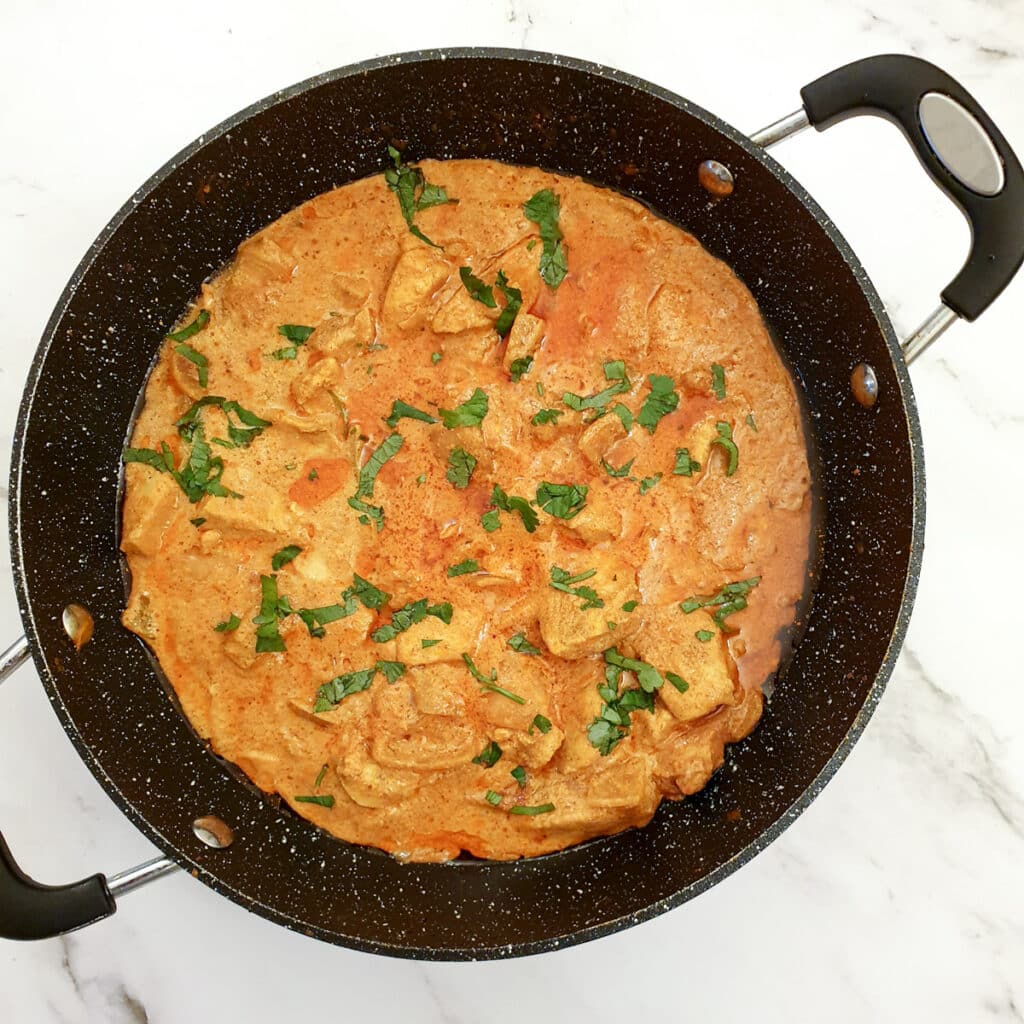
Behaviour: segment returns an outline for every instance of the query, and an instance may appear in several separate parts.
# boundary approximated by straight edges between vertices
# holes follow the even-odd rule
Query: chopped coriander
[[[193,363],[197,368],[199,386],[205,389],[208,385],[208,359],[185,342],[181,342],[175,346],[175,352],[187,360]]]
[[[621,655],[616,648],[612,647],[604,652],[605,663],[619,669],[634,672],[643,691],[647,693],[652,693],[661,688],[663,681],[661,674],[650,664],[638,659],[630,658]]]
[[[509,370],[513,383],[518,383],[523,376],[529,372],[533,365],[534,361],[532,356],[527,356],[514,359],[509,366]]]
[[[487,744],[479,754],[472,759],[472,763],[480,765],[486,768],[493,767],[502,756],[502,749],[495,741],[491,740]]]
[[[492,790],[488,789],[485,794],[484,798],[487,803],[493,806],[496,806],[500,804],[502,800],[502,796]]]
[[[539,522],[539,517],[528,501],[521,497],[508,495],[499,485],[495,484],[492,491],[490,502],[495,508],[490,512],[484,513],[481,521],[487,531],[492,532],[500,527],[498,510],[518,513],[527,532],[531,533],[535,531]]]
[[[538,655],[541,653],[539,649],[530,643],[526,638],[525,633],[518,633],[511,637],[507,642],[507,646],[517,653],[532,655]]]
[[[552,724],[548,718],[541,714],[537,714],[534,719],[530,727],[530,733],[535,726],[542,734],[547,734],[552,729]]]
[[[196,317],[191,323],[180,329],[167,335],[167,339],[176,342],[184,342],[205,328],[210,319],[210,313],[204,309],[199,312]]]
[[[328,764],[323,764],[315,780],[313,788],[318,789],[323,781],[328,770]]]
[[[607,756],[618,743],[629,733],[632,713],[637,710],[654,711],[654,692],[661,684],[661,678],[655,669],[643,662],[624,658],[613,648],[605,652],[605,683],[597,685],[598,692],[604,703],[598,717],[593,720],[587,731],[588,740],[603,756]],[[641,673],[649,688],[633,689],[618,693],[624,670],[636,671],[639,679]]]
[[[562,401],[575,411],[595,410],[602,414],[613,398],[630,390],[631,385],[625,371],[624,362],[620,360],[603,363],[606,380],[613,381],[612,385],[602,391],[586,397],[582,397],[573,393],[567,392],[563,394]]]
[[[556,289],[567,274],[567,254],[562,242],[563,235],[558,225],[560,210],[559,198],[550,188],[539,191],[524,204],[523,211],[527,219],[537,224],[543,247],[539,265],[540,276],[551,288]]]
[[[379,627],[371,633],[371,639],[377,643],[384,643],[394,639],[398,634],[404,632],[414,625],[424,620],[428,615],[436,617],[447,624],[452,619],[452,606],[448,603],[429,605],[428,599],[424,598],[408,604],[394,611],[390,622]]]
[[[558,418],[564,414],[563,411],[547,408],[538,411],[531,419],[531,425],[546,425],[550,424],[557,425]]]
[[[436,423],[437,419],[431,415],[415,408],[401,400],[394,400],[389,416],[384,420],[388,427],[394,430],[397,426],[400,419],[407,418],[430,424]]]
[[[293,796],[295,802],[315,804],[328,808],[333,808],[336,798],[332,795],[305,795],[301,796]]]
[[[376,665],[370,668],[346,673],[335,677],[319,687],[316,702],[313,709],[314,713],[320,713],[330,710],[348,696],[368,689],[377,671]]]
[[[639,492],[642,496],[645,494],[659,483],[663,474],[659,472],[652,476],[643,478],[639,484]]]
[[[389,683],[395,683],[406,671],[406,665],[402,662],[379,660],[376,664],[377,670],[381,672]]]
[[[452,578],[479,571],[479,565],[475,560],[469,559],[455,565],[447,567],[447,577]]]
[[[203,408],[210,406],[219,406],[227,419],[228,435],[232,446],[247,447],[267,427],[272,426],[271,422],[242,407],[237,401],[227,400],[220,396],[204,396],[196,401],[175,423],[180,436],[187,441],[192,441],[195,434],[202,426],[201,412]],[[241,426],[236,426],[231,420],[232,415],[237,417]]]
[[[519,765],[510,771],[510,775],[516,780],[520,788],[524,788],[527,783],[527,774],[525,768],[521,765]]]
[[[284,467],[286,471],[293,471],[297,468],[297,464],[294,462],[286,463]]]
[[[448,429],[454,429],[458,427],[479,425],[487,414],[489,405],[487,393],[478,387],[474,391],[471,397],[453,410],[439,409],[444,425]]]
[[[307,480],[311,482],[315,481],[320,477],[317,470],[314,466],[309,472],[307,476]]]
[[[505,338],[511,329],[522,305],[522,291],[508,284],[508,280],[503,271],[498,269],[495,287],[501,292],[506,302],[505,306],[495,323],[495,329],[501,338]]]
[[[686,693],[690,685],[678,675],[672,672],[666,671],[665,674],[667,680],[673,687],[681,693]]]
[[[375,525],[378,533],[383,529],[384,519],[383,507],[371,505],[355,497],[349,497],[348,502],[349,506],[361,513],[358,517],[358,521],[363,525]]]
[[[607,629],[610,631],[614,631],[617,627],[617,623],[613,621],[609,620],[606,623]]]
[[[134,462],[148,465],[160,472],[173,471],[174,466],[173,457],[168,446],[164,442],[162,445],[163,453],[148,449],[126,448],[122,455],[122,459],[126,464]]]
[[[207,522],[206,517],[198,517],[190,519],[190,523],[198,529],[200,527]]]
[[[712,390],[718,400],[724,400],[726,396],[725,370],[720,364],[711,363],[711,384]]]
[[[681,603],[679,608],[688,615],[697,609],[713,607],[717,609],[712,613],[713,622],[724,632],[731,632],[725,621],[728,616],[747,607],[747,595],[760,583],[760,576],[725,584],[718,592],[709,596],[694,596]]]
[[[603,363],[603,369],[607,380],[627,380],[627,375],[624,360],[613,360]]]
[[[436,351],[431,354],[431,361],[435,366],[441,361],[442,357],[442,353]]]
[[[701,465],[690,457],[688,448],[676,448],[676,459],[672,474],[688,477],[692,476],[694,472],[700,470]]]
[[[636,419],[639,424],[653,434],[659,421],[678,407],[679,397],[675,390],[672,379],[667,376],[653,374],[648,376],[650,390]]]
[[[745,422],[754,432],[758,432],[758,428],[755,421],[752,413],[748,413],[745,418]]]
[[[241,619],[232,612],[229,619],[219,623],[214,627],[215,631],[223,633],[237,630],[241,623]]]
[[[609,476],[614,478],[627,477],[633,464],[635,461],[635,457],[617,469],[609,464],[603,457],[601,460],[601,465]]]
[[[421,474],[416,477],[416,485],[421,486],[426,482],[426,474]]]
[[[296,360],[298,353],[298,346],[292,345],[271,351],[269,355],[276,360],[283,361]],[[369,374],[369,367],[367,371]]]
[[[584,586],[574,586],[585,580],[589,579],[595,575],[597,570],[593,569],[574,575],[569,574],[566,570],[553,565],[550,569],[550,580],[549,585],[554,589],[580,598],[583,602],[579,609],[584,610],[604,607],[604,602],[591,587]]]
[[[509,809],[510,814],[529,816],[534,816],[549,813],[555,811],[555,805],[551,803],[546,803],[541,805],[531,806],[519,805],[521,806],[514,806]]]
[[[467,653],[463,653],[462,658],[470,672],[484,690],[495,693],[522,705],[526,703],[525,699],[514,693],[497,685],[497,675],[496,670],[492,668],[489,675],[485,675],[480,671]]]
[[[487,285],[479,278],[474,275],[468,265],[459,268],[459,274],[463,285],[471,298],[489,308],[496,308],[497,304],[493,294],[492,286]]]
[[[536,381],[536,390],[539,397],[543,397],[545,392],[543,383],[540,381]]]
[[[403,437],[397,433],[392,433],[384,440],[372,454],[359,472],[357,489],[354,498],[359,499],[373,496],[375,479],[380,470],[387,461],[396,455],[403,445]]]
[[[276,576],[260,575],[261,601],[260,612],[252,621],[257,625],[255,649],[257,653],[282,652],[286,650],[286,645],[279,631],[278,621],[292,612],[287,598],[279,598]]]
[[[571,520],[582,511],[585,506],[585,500],[589,489],[587,485],[565,484],[553,484],[544,480],[537,489],[536,496],[536,502],[545,511],[554,517],[566,520]]]
[[[713,631],[701,629],[695,632],[695,637],[701,642],[707,642],[713,639],[714,635]]]
[[[275,572],[292,561],[301,553],[303,549],[295,545],[290,545],[281,549],[272,556],[271,563],[272,568]]]
[[[342,594],[347,601],[350,596],[355,598],[368,609],[377,610],[389,601],[390,595],[376,587],[364,578],[354,573],[352,586]]]
[[[711,447],[719,446],[727,453],[728,457],[726,476],[730,476],[735,473],[738,465],[738,449],[733,439],[732,428],[728,422],[720,421],[715,424],[718,436],[711,441]]]
[[[477,464],[477,459],[462,448],[455,448],[450,453],[448,459],[448,468],[446,472],[446,479],[458,489],[463,489],[467,488],[472,474]]]
[[[612,407],[611,412],[618,417],[623,427],[628,433],[632,428],[634,422],[634,418],[632,413],[626,406],[621,403],[617,403]]]
[[[350,597],[346,597],[344,605],[336,604],[314,608],[304,608],[296,609],[295,612],[307,627],[310,636],[321,639],[326,635],[325,625],[353,614],[356,610],[355,601]]]
[[[537,239],[533,238],[528,241],[526,247],[527,251],[532,251],[534,247],[535,247],[537,243]]]
[[[437,645],[441,643],[441,639],[433,639],[425,638],[421,640],[421,649],[427,649]]]
[[[638,604],[637,600],[632,600],[625,603],[620,607],[623,612],[630,613],[634,611]]]
[[[283,324],[278,326],[278,333],[290,341],[297,344],[304,344],[315,331],[316,327],[292,324]]]
[[[449,198],[444,187],[427,183],[420,169],[403,165],[401,154],[395,147],[388,145],[388,154],[393,162],[394,166],[385,170],[384,175],[388,187],[397,197],[402,215],[411,233],[422,241],[434,248],[442,248],[427,237],[414,223],[414,217],[419,211],[438,205],[457,201]]]

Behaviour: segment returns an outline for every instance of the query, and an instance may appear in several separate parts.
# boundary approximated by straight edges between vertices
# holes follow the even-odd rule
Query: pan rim
[[[44,328],[26,380],[14,434],[8,507],[12,568],[18,604],[34,662],[48,698],[62,726],[86,766],[122,813],[152,842],[169,857],[215,891],[242,906],[292,930],[356,950],[409,959],[463,961],[526,956],[575,945],[608,935],[667,912],[717,884],[774,842],[811,803],[842,765],[872,716],[891,675],[908,628],[922,563],[925,519],[925,479],[921,430],[909,374],[888,316],[872,282],[849,244],[811,195],[776,160],[730,124],[678,94],[633,75],[590,61],[541,51],[485,47],[453,47],[406,52],[378,57],[323,72],[263,97],[203,133],[167,161],[136,190],[107,223],[76,266]],[[648,94],[706,123],[767,169],[812,216],[851,271],[874,316],[889,351],[908,428],[912,486],[910,551],[899,612],[883,659],[856,718],[824,765],[800,794],[772,824],[728,860],[686,887],[639,910],[561,935],[509,945],[468,947],[430,947],[365,940],[312,926],[231,887],[173,843],[124,796],[77,729],[59,693],[41,644],[28,593],[20,517],[23,450],[41,371],[67,307],[102,249],[136,207],[177,168],[206,146],[267,109],[323,85],[396,65],[461,59],[513,61],[544,64],[584,73]]]

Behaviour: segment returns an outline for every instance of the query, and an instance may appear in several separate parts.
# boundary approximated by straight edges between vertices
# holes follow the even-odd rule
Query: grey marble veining
[[[1024,578],[1022,432],[1024,424],[1024,285],[1017,282],[976,325],[958,324],[915,364],[913,375],[924,430],[929,496],[925,566],[907,645],[878,711],[849,760],[808,812],[776,843],[727,881],[669,915],[597,943],[507,963],[428,964],[393,961],[321,945],[256,918],[181,875],[129,896],[114,919],[56,942],[0,946],[0,1020],[46,1024],[191,1022],[201,1016],[254,1022],[327,1017],[423,1022],[633,1020],[1023,1021],[1024,997],[1024,670],[1015,652],[1019,579]],[[715,8],[664,2],[502,0],[379,8],[315,1],[287,11],[263,2],[208,4],[185,0],[172,10],[128,3],[13,5],[5,20],[6,57],[0,68],[0,353],[0,479],[6,485],[16,404],[40,330],[73,267],[115,208],[170,154],[235,109],[294,80],[374,54],[438,45],[511,45],[564,52],[620,67],[675,90],[750,131],[795,108],[798,87],[832,67],[871,53],[909,51],[944,66],[980,98],[1008,137],[1024,148],[1024,4],[1003,1],[909,0],[892,4],[737,1]],[[913,329],[962,262],[968,238],[960,215],[931,187],[894,128],[862,119],[819,136],[811,131],[779,147],[777,156],[825,207],[868,267],[900,330]],[[122,869],[154,854],[76,758],[28,666],[0,689],[0,826],[27,869],[45,882]],[[19,631],[6,546],[0,549],[0,646]]]

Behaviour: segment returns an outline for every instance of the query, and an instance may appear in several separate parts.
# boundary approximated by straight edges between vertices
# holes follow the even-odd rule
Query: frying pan
[[[699,894],[751,859],[804,810],[850,752],[882,694],[906,630],[922,556],[925,493],[920,431],[906,364],[958,318],[974,320],[1000,292],[1024,259],[1024,171],[1006,141],[974,99],[942,70],[911,56],[877,56],[837,69],[802,89],[800,110],[750,138],[677,95],[611,69],[539,52],[470,49],[404,54],[333,71],[266,98],[197,140],[143,185],[103,231],[72,276],[43,334],[21,403],[12,469],[10,507],[12,558],[25,635],[0,658],[0,678],[31,655],[59,719],[85,762],[121,809],[167,856],[126,872],[51,888],[28,878],[0,837],[0,936],[24,939],[57,935],[110,915],[121,894],[178,866],[253,912],[317,938],[371,952],[431,959],[495,958],[533,953],[591,939],[649,918]],[[119,555],[120,459],[144,384],[168,326],[246,237],[325,189],[383,170],[386,142],[406,141],[409,159],[484,157],[577,175],[631,195],[687,230],[734,269],[754,295],[803,393],[817,462],[820,561],[805,628],[755,732],[727,752],[729,765],[697,796],[662,805],[650,825],[527,861],[401,864],[379,851],[337,841],[247,784],[195,735],[142,642],[120,626],[126,582]],[[850,248],[818,205],[764,150],[802,127],[822,129],[861,112],[886,117],[900,126],[930,176],[964,212],[973,228],[970,255],[935,311],[901,347],[873,286]],[[78,650],[69,642],[62,615],[72,601],[88,609],[95,623],[94,637]],[[716,196],[698,182],[699,165],[718,160],[731,193]],[[950,144],[950,125],[972,137],[971,146]]]

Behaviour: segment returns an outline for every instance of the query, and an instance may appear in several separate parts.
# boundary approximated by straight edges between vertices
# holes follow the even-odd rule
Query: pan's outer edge
[[[98,235],[72,274],[47,323],[27,377],[14,436],[8,509],[13,574],[19,608],[37,670],[56,715],[84,762],[114,802],[142,833],[177,863],[218,892],[245,907],[295,931],[367,952],[412,959],[466,961],[526,956],[586,942],[613,933],[659,915],[704,892],[742,866],[777,839],[808,806],[832,778],[869,722],[891,675],[906,633],[917,589],[923,555],[925,519],[925,477],[921,429],[911,382],[893,327],[872,282],[848,243],[814,199],[779,163],[734,127],[675,93],[624,72],[584,60],[532,50],[463,47],[416,51],[375,58],[322,73],[266,96],[207,131],[165,163],[126,202]],[[646,909],[571,933],[535,942],[491,947],[435,949],[346,938],[341,944],[337,935],[317,929],[247,897],[226,886],[168,840],[119,791],[77,731],[58,692],[44,656],[29,603],[23,561],[20,500],[23,446],[41,369],[68,304],[99,253],[136,206],[163,180],[204,146],[277,103],[327,83],[399,64],[468,58],[506,60],[554,65],[597,76],[647,93],[705,122],[744,150],[782,182],[794,197],[809,211],[848,265],[865,297],[889,348],[911,439],[913,497],[910,558],[897,621],[874,682],[854,722],[822,769],[785,813],[729,861],[672,896],[650,904]]]

